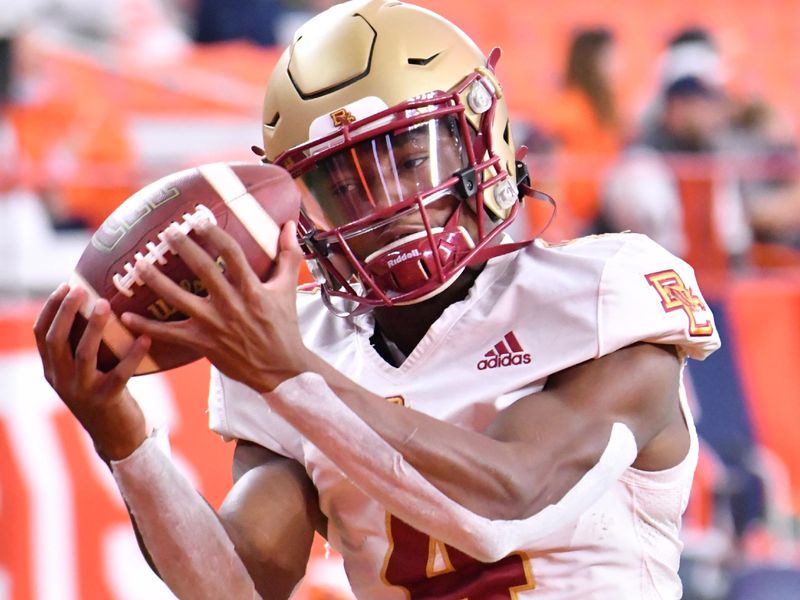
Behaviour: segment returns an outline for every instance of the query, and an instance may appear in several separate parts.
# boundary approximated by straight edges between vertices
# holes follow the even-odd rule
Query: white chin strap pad
[[[113,475],[141,534],[145,545],[161,577],[175,595],[181,598],[205,599],[234,598],[259,598],[253,582],[216,514],[199,494],[177,470],[153,437],[148,437],[142,445],[126,458],[111,462]]]
[[[493,520],[472,512],[447,496],[427,480],[396,450],[337,397],[320,375],[313,373],[304,373],[283,383],[272,392],[264,395],[270,405],[322,452],[362,491],[382,504],[386,510],[415,528],[484,562],[494,562],[514,551],[522,549],[535,549],[540,542],[558,528],[572,523],[610,487],[634,461],[638,453],[636,442],[632,432],[625,424],[617,422],[612,426],[608,444],[597,463],[556,503],[527,518],[518,520]]]

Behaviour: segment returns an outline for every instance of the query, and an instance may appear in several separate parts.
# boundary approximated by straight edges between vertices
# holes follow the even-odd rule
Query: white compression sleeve
[[[260,598],[255,590],[254,584],[218,517],[201,496],[175,468],[171,461],[158,446],[155,438],[149,437],[131,455],[119,461],[111,462],[114,477],[162,579],[179,598],[204,599],[237,598]]]
[[[635,459],[638,452],[634,436],[626,425],[618,423],[613,424],[608,444],[599,460],[560,501],[527,518],[518,520],[493,520],[475,513],[448,497],[426,479],[396,450],[337,397],[320,375],[312,373],[304,373],[283,383],[272,392],[263,395],[272,407],[341,469],[353,483],[384,506],[386,510],[418,529],[484,562],[493,562],[518,549],[535,547],[538,542],[557,528],[576,520],[582,512],[598,499]]]

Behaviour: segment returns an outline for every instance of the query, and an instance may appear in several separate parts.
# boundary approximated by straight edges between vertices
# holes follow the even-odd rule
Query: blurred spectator
[[[599,206],[599,182],[603,173],[620,149],[621,125],[613,88],[613,81],[617,58],[613,34],[608,29],[596,28],[577,31],[572,38],[568,54],[563,86],[548,118],[548,128],[555,139],[563,159],[560,190],[556,193],[559,204],[559,220],[572,222],[573,235],[584,234],[597,215]]]
[[[16,185],[17,173],[17,137],[9,117],[9,108],[18,88],[18,62],[17,58],[19,39],[24,32],[37,18],[42,9],[42,2],[35,0],[7,0],[0,11],[0,194]]]
[[[228,0],[195,0],[194,13],[194,21],[195,25],[194,40],[200,43],[211,43],[232,40],[247,40],[263,46],[271,46],[276,44],[276,35],[282,10],[281,3],[277,0],[246,0],[242,2],[232,2]]]
[[[659,119],[664,107],[664,93],[675,81],[688,77],[696,78],[712,88],[723,89],[728,79],[728,73],[717,44],[709,31],[702,27],[692,26],[678,31],[669,41],[665,50],[659,59],[658,71],[658,79],[656,83],[657,94],[645,109],[640,122],[640,131],[645,135],[650,135],[653,129],[659,126]]]
[[[667,87],[679,79],[686,77],[695,77],[712,86],[723,87],[728,78],[727,69],[724,64],[719,49],[710,32],[703,27],[695,26],[681,30],[669,41],[667,49],[662,59],[661,69],[661,84]]]
[[[13,56],[13,35],[9,32],[0,32],[0,111],[5,107],[9,99],[13,65],[12,66]]]
[[[108,92],[113,89],[112,76],[89,69],[69,69],[65,65],[48,61],[39,39],[28,37],[19,45],[21,68],[19,73],[18,92],[9,108],[8,115],[15,134],[18,161],[17,186],[37,195],[47,208],[52,226],[56,229],[96,228],[112,210],[135,190],[132,142],[124,109],[115,101],[116,95]]]
[[[17,70],[12,100],[7,113],[16,146],[16,186],[36,195],[47,209],[47,215],[54,229],[95,229],[109,213],[139,187],[136,177],[137,150],[131,132],[130,115],[126,110],[128,84],[119,74],[119,69],[153,69],[179,57],[186,49],[186,38],[171,21],[161,0],[116,0],[98,5],[87,0],[60,0],[45,11],[42,6],[28,19],[15,47]]]
[[[711,86],[696,76],[688,76],[677,79],[664,90],[664,105],[660,118],[653,129],[642,134],[642,142],[662,152],[708,152],[713,150],[718,139],[729,123],[726,108],[726,99],[720,89]]]
[[[721,91],[694,75],[677,79],[664,90],[664,105],[654,127],[644,132],[632,146],[628,148],[609,174],[603,190],[602,228],[609,231],[631,230],[647,234],[673,252],[686,258],[698,270],[727,268],[729,261],[737,261],[748,249],[751,237],[736,179],[721,160],[719,149],[721,135],[729,126],[727,102]]]
[[[741,186],[746,208],[756,241],[765,244],[778,244],[800,251],[800,156],[798,152],[795,129],[784,115],[759,98],[741,105],[735,113],[731,130],[726,140],[726,146],[733,162],[742,179]],[[755,256],[756,262],[763,257]]]

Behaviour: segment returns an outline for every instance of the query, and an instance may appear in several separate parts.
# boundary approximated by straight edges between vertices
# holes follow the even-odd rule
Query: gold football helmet
[[[338,4],[308,21],[297,32],[272,73],[264,101],[264,160],[286,167],[302,184],[304,199],[298,228],[310,266],[329,302],[331,297],[346,298],[367,306],[409,304],[430,297],[448,286],[466,267],[503,252],[497,248],[498,235],[516,215],[525,171],[516,156],[505,101],[493,69],[500,53],[496,48],[487,59],[461,30],[431,11],[393,0],[355,0]]]

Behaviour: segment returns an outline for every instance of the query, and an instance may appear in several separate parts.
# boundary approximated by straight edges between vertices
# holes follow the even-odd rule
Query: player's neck
[[[392,341],[406,356],[410,354],[431,326],[442,314],[448,306],[465,298],[483,267],[466,269],[451,286],[429,299],[416,304],[394,307],[384,307],[375,309],[374,314],[376,326],[385,338]]]

